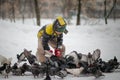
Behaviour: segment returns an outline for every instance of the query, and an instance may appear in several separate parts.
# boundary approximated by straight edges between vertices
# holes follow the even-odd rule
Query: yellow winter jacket
[[[42,38],[42,43],[44,50],[50,50],[50,46],[49,48],[48,43],[49,40],[53,41],[57,44],[56,47],[57,45],[56,49],[59,45],[62,45],[63,39],[63,34],[58,35],[54,32],[56,31],[53,31],[53,24],[48,24],[50,25],[47,25],[41,28],[38,33],[37,36],[39,38],[43,37]]]
[[[37,35],[38,39],[39,38],[43,35],[45,29],[46,34],[51,35],[53,35],[53,31],[54,33],[53,29],[53,24],[49,24],[44,28],[40,29]],[[56,34],[54,34],[54,35],[55,35]]]
[[[43,34],[44,32],[44,30],[47,35],[56,35],[53,30],[53,24],[50,24],[45,26],[41,29],[40,29],[37,35],[39,39]],[[56,20],[59,22],[59,25],[64,26],[65,29],[66,24],[65,20],[60,16],[58,16]],[[58,26],[54,25],[54,28]],[[64,31],[64,33],[65,33],[65,32]]]
[[[67,34],[65,33],[67,32],[66,28],[66,24],[65,20],[61,17],[57,17],[56,21],[52,24],[49,24],[42,27],[38,32],[37,37],[40,38],[42,37],[42,43],[44,50],[50,50],[50,48],[48,44],[48,41],[54,41],[56,44],[56,48],[58,48],[58,46],[61,46],[63,41],[63,33]],[[62,34],[58,34],[60,35],[56,34],[56,32],[54,31],[62,32]]]

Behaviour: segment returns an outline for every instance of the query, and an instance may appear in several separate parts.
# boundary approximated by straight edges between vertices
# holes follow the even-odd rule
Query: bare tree
[[[40,13],[38,4],[38,0],[34,0],[35,9],[36,17],[37,25],[40,26]]]
[[[34,12],[35,12],[33,7],[30,7],[34,5],[33,2],[33,0],[29,0],[28,2],[29,10],[29,17],[32,18],[34,17]]]
[[[68,24],[71,24],[71,18],[72,20],[73,11],[75,14],[76,5],[77,1],[76,3],[77,0],[62,0],[62,4],[61,8],[63,16],[67,19]]]
[[[2,18],[2,0],[0,0],[0,18]]]
[[[1,10],[1,17],[4,21],[5,17],[5,13],[4,6],[5,0],[0,0]]]
[[[105,22],[107,25],[107,20],[106,13],[107,15],[106,8],[106,0],[104,2],[104,8],[105,6],[104,11]]]
[[[61,9],[63,13],[63,16],[66,17],[68,16],[66,12],[67,8],[67,4],[68,0],[62,0],[63,4],[63,7]]]
[[[25,15],[26,11],[25,13],[26,5],[27,0],[19,0],[19,11],[22,17],[23,24],[25,19]]]
[[[107,17],[108,19],[111,14],[113,10],[116,5],[116,0],[113,0],[113,5],[109,12],[108,13],[107,15],[106,9],[106,5],[107,1],[105,0],[104,3],[105,8],[104,11],[105,22],[107,25]]]
[[[77,17],[77,21],[76,25],[80,25],[80,19],[81,7],[81,0],[78,0],[78,10]]]
[[[15,23],[15,0],[10,0],[9,2],[11,7],[10,8],[9,13],[9,17],[12,23],[12,19]]]

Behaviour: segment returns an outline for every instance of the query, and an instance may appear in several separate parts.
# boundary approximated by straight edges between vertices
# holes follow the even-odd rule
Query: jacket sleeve
[[[43,34],[42,43],[44,50],[50,50],[50,48],[48,44],[48,42],[50,39],[52,37],[44,32]]]
[[[57,39],[57,48],[60,46],[62,46],[63,40],[63,34],[61,34]]]

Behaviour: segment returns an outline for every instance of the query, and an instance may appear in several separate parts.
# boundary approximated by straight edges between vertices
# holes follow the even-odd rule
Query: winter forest
[[[119,80],[120,78],[120,38],[120,0],[0,0],[0,80],[7,80],[5,79],[14,80],[45,80]],[[43,50],[44,55],[40,54]],[[51,42],[55,42],[55,44]]]
[[[73,0],[50,0],[52,1],[46,0],[0,0],[0,18],[4,20],[7,19],[8,19],[12,22],[14,22],[18,19],[22,19],[24,23],[25,18],[26,19],[31,19],[36,17],[39,22],[37,24],[39,23],[40,26],[40,20],[38,19],[45,18],[54,18],[58,15],[63,15],[68,21],[69,22],[72,17],[73,16],[77,16],[77,23],[75,24],[80,24],[80,16],[81,14],[83,18],[87,17],[95,19],[104,18],[108,17],[114,19],[114,20],[120,17],[120,12],[119,8],[120,2],[119,0]]]

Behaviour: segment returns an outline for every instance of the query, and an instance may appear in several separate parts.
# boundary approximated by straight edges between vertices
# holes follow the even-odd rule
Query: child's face
[[[59,35],[63,33],[63,32],[54,31],[57,32],[55,33]]]

